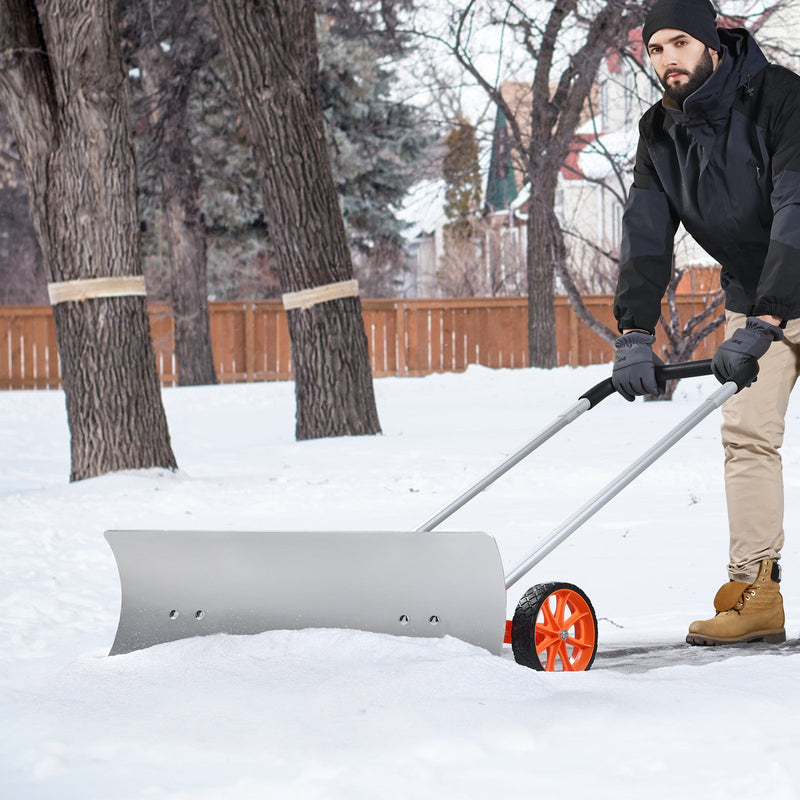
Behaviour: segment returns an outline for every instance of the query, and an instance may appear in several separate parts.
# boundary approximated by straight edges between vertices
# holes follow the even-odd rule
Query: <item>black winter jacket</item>
[[[671,272],[674,234],[680,221],[693,238],[722,265],[721,280],[728,310],[756,315],[769,314],[785,319],[800,317],[800,76],[784,68],[769,63],[751,36],[744,29],[720,30],[722,61],[706,83],[685,101],[683,110],[670,109],[660,101],[642,116],[633,183],[623,219],[620,270],[614,308],[620,330],[635,327],[654,332]]]

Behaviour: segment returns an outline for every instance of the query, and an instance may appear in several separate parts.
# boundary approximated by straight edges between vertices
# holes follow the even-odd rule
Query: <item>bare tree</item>
[[[32,0],[1,0],[0,5],[0,97],[13,128],[29,192],[30,211],[50,283],[78,291],[53,307],[72,444],[71,479],[76,480],[120,469],[154,467],[175,468],[152,347],[145,298],[140,295],[82,297],[83,293],[103,295],[94,279],[109,278],[118,286],[137,285],[140,272],[139,225],[136,198],[136,173],[130,138],[128,97],[115,17],[110,0],[54,0],[36,5]]]
[[[583,121],[586,103],[592,92],[598,71],[611,43],[625,40],[630,29],[641,24],[647,7],[630,0],[611,0],[601,3],[580,3],[576,0],[556,0],[538,5],[536,15],[514,2],[500,4],[487,21],[504,29],[523,46],[534,69],[527,94],[516,103],[504,96],[498,76],[487,77],[473,52],[475,32],[480,29],[478,4],[472,0],[453,19],[452,52],[460,64],[484,90],[507,120],[515,159],[532,189],[528,208],[527,231],[527,266],[530,364],[552,368],[557,363],[554,301],[555,277],[565,275],[567,254],[563,231],[555,210],[559,173],[569,154],[579,124]],[[565,42],[576,37],[581,32],[581,43],[571,48]]]
[[[138,67],[143,94],[136,106],[143,109],[140,118],[145,126],[144,168],[159,188],[168,248],[178,385],[216,384],[209,320],[205,229],[200,211],[200,182],[188,129],[187,110],[194,74],[216,53],[217,43],[209,26],[207,5],[181,0],[157,0],[144,6],[134,0],[118,0],[118,8],[129,59]]]
[[[288,312],[297,403],[296,437],[302,439],[336,435],[373,434],[380,431],[371,378],[369,358],[359,299],[352,290],[353,269],[331,169],[318,93],[319,72],[315,25],[316,3],[312,0],[286,0],[280,4],[263,0],[212,0],[211,6],[246,127],[262,187],[265,219],[274,250],[284,296],[306,297],[306,307],[294,307]],[[330,299],[312,290],[328,286],[338,297]]]

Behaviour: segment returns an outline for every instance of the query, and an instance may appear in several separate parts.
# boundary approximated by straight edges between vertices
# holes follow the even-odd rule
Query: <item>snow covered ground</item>
[[[787,645],[709,650],[681,645],[690,620],[711,615],[713,594],[725,578],[726,530],[717,411],[524,578],[508,594],[509,615],[526,587],[545,580],[569,580],[587,591],[599,616],[600,648],[592,671],[572,674],[538,673],[455,639],[423,640],[341,630],[276,631],[248,637],[217,636],[186,640],[109,658],[121,600],[116,565],[102,532],[115,527],[244,530],[413,530],[546,426],[610,371],[602,366],[576,369],[497,371],[473,367],[463,374],[375,381],[383,436],[294,442],[294,389],[290,383],[167,389],[164,396],[180,472],[149,471],[118,474],[69,485],[69,439],[61,393],[0,393],[0,797],[16,800],[184,800],[251,798],[333,799],[582,797],[800,799],[800,394],[791,407],[785,451],[788,542],[783,555]],[[485,530],[495,537],[507,569],[717,388],[713,378],[682,382],[673,403],[627,403],[614,395],[575,422],[441,526],[446,530]]]

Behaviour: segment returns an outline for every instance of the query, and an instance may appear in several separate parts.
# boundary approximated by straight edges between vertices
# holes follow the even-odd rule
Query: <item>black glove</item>
[[[711,368],[714,375],[722,383],[728,382],[764,355],[773,341],[779,341],[783,339],[784,334],[782,329],[751,315],[746,321],[745,327],[737,329],[733,334],[718,347],[712,359]]]
[[[617,338],[615,342],[616,353],[612,374],[612,384],[615,390],[629,401],[634,401],[636,395],[648,395],[657,396],[663,392],[664,387],[658,384],[655,373],[655,366],[664,364],[653,352],[652,347],[656,337],[643,331],[631,331]]]

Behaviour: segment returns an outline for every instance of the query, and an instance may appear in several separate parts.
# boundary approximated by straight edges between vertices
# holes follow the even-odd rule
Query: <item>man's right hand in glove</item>
[[[629,331],[618,337],[615,343],[616,352],[612,375],[612,384],[615,390],[629,401],[633,401],[637,395],[647,395],[658,396],[664,389],[658,385],[655,373],[655,366],[664,364],[653,352],[652,347],[656,337],[644,331]]]

